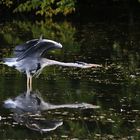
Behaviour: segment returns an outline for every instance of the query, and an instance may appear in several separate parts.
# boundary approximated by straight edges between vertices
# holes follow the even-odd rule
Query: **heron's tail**
[[[4,62],[13,62],[17,60],[17,58],[2,58],[1,60]]]
[[[16,63],[17,58],[2,58],[2,62],[1,60],[2,64],[3,64],[7,65],[11,67],[13,67],[17,62]]]

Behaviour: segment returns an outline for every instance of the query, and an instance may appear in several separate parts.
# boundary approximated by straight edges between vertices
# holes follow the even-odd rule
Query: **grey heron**
[[[42,71],[44,67],[54,65],[58,65],[70,67],[88,68],[95,67],[99,67],[102,65],[94,64],[88,64],[83,62],[69,63],[61,62],[44,58],[42,56],[43,54],[52,49],[58,49],[62,48],[62,45],[59,43],[55,41],[47,39],[42,39],[42,37],[39,39],[33,39],[28,41],[23,44],[16,46],[14,50],[13,51],[14,56],[11,58],[3,58],[3,64],[7,65],[16,69],[21,72],[26,74],[27,76],[27,87],[31,87],[32,85],[32,77],[34,76],[38,77]]]

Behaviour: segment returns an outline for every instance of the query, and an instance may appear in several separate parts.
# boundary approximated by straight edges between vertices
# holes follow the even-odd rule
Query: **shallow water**
[[[12,51],[15,45],[22,43],[33,38],[38,38],[42,33],[45,39],[46,38],[52,39],[61,42],[63,45],[63,49],[52,51],[46,54],[46,58],[69,62],[82,61],[82,62],[103,64],[103,67],[95,69],[94,68],[88,69],[70,68],[54,66],[45,69],[38,79],[33,79],[33,90],[31,94],[34,98],[33,102],[37,105],[37,111],[30,111],[25,108],[13,107],[12,109],[8,106],[4,106],[4,102],[8,99],[15,101],[20,95],[24,95],[23,101],[25,101],[26,85],[26,77],[15,70],[6,66],[0,65],[0,117],[0,139],[39,139],[43,138],[50,139],[119,139],[140,139],[140,93],[139,95],[140,87],[140,57],[139,53],[140,39],[140,35],[139,31],[140,27],[140,23],[99,23],[95,22],[89,23],[77,23],[44,21],[31,23],[31,22],[12,21],[3,23],[0,24],[1,31],[0,36],[1,43],[0,56],[3,57],[11,57]],[[42,100],[48,104],[55,105],[55,109],[40,110],[39,106]],[[26,103],[31,103],[30,98],[27,98],[27,102],[22,104],[22,106],[32,106],[30,105],[26,105]],[[43,128],[50,129],[50,132],[41,132]],[[68,109],[63,106],[61,108],[57,108],[61,105],[66,105],[70,105]],[[83,102],[89,105],[87,107],[83,106]],[[55,130],[51,129],[58,124]],[[45,125],[42,126],[42,120]]]

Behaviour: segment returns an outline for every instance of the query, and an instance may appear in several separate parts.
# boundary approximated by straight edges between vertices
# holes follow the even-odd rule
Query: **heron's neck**
[[[43,59],[43,63],[42,67],[44,68],[45,66],[56,65],[64,66],[69,67],[77,67],[81,68],[84,66],[82,64],[74,63],[70,63],[62,62],[54,60],[50,60],[50,59],[43,58],[42,61]]]
[[[65,62],[67,63],[53,60],[45,59],[47,58],[42,58],[42,61],[43,65],[42,63],[43,67],[42,65],[43,69],[45,66],[53,65],[57,65],[71,67],[85,68],[97,67],[101,67],[101,65],[95,64],[90,64],[82,62],[70,63],[72,62],[69,63]]]

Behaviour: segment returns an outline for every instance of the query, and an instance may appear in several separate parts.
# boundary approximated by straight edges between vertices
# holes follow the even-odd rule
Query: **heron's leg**
[[[27,90],[31,89],[29,87],[30,79],[28,75],[27,78]]]
[[[29,84],[30,88],[30,91],[32,91],[32,76],[30,76],[30,86]]]

